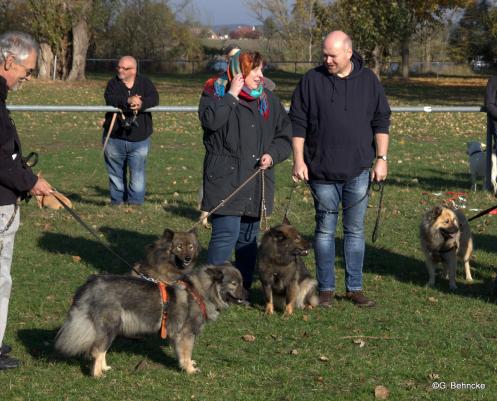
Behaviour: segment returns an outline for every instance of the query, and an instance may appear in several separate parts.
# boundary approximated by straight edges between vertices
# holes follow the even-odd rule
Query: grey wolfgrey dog
[[[117,335],[131,336],[154,333],[158,333],[162,322],[163,312],[167,312],[166,328],[168,338],[173,345],[181,368],[190,374],[197,372],[196,363],[191,359],[195,339],[206,322],[217,318],[221,310],[227,308],[229,302],[240,303],[248,298],[248,293],[243,287],[241,273],[229,263],[221,266],[209,266],[197,267],[193,272],[181,277],[182,281],[168,285],[167,290],[169,301],[163,305],[160,290],[156,283],[138,277],[114,275],[92,275],[83,286],[77,290],[66,320],[56,335],[55,349],[67,356],[85,355],[93,357],[92,376],[98,377],[110,369],[106,362],[106,353]]]

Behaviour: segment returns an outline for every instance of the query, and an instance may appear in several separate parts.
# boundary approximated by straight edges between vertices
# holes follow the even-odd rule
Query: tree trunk
[[[408,79],[409,77],[409,50],[410,38],[406,38],[402,41],[401,45],[402,47],[401,51],[402,55],[402,78],[404,79]]]
[[[372,70],[378,78],[380,80],[381,62],[382,49],[379,45],[375,45],[375,46],[372,52],[373,64]]]
[[[50,45],[43,41],[40,45],[40,51],[38,59],[38,79],[47,80],[51,79],[53,58],[54,56]]]
[[[86,57],[89,44],[89,33],[88,24],[85,18],[83,18],[73,25],[72,32],[73,40],[72,45],[72,67],[67,80],[85,80],[85,73]]]
[[[428,34],[428,36],[425,40],[425,49],[424,47],[425,54],[424,67],[425,65],[424,72],[427,73],[431,73],[432,71],[432,61],[431,42],[431,38]]]

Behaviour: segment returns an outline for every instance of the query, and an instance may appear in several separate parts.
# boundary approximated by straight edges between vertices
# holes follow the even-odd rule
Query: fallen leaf
[[[375,398],[381,400],[386,400],[389,396],[390,392],[389,391],[385,386],[379,385],[377,386],[376,386],[374,391],[375,395]]]
[[[434,381],[439,379],[439,374],[435,373],[433,373],[433,372],[429,374],[428,377],[430,380]]]
[[[72,256],[73,261],[79,263],[81,261],[81,257],[76,255],[77,256]]]
[[[289,353],[292,355],[298,355],[299,353],[300,352],[296,349],[292,349]]]
[[[250,334],[247,334],[242,336],[242,339],[247,342],[254,342],[256,338],[254,338],[256,337]]]
[[[302,319],[307,322],[309,318],[309,316],[307,315],[303,315]]]
[[[434,297],[430,297],[429,296],[428,301],[433,303],[437,303],[439,301]]]
[[[362,339],[355,339],[354,338],[353,343],[359,345],[359,348],[363,348],[365,345],[366,344],[364,340]]]
[[[321,361],[329,361],[329,358],[325,356],[322,355],[321,357],[320,355],[318,359]]]

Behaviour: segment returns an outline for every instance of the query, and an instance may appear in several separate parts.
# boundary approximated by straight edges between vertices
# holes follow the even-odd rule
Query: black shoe
[[[8,354],[12,350],[11,346],[10,346],[6,344],[2,344],[2,346],[0,348],[0,355],[4,355]]]
[[[20,361],[14,358],[10,357],[6,355],[0,355],[0,370],[10,369],[19,367],[20,365]]]

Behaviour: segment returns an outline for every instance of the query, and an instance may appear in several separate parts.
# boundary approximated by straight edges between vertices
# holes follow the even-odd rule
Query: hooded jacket
[[[11,119],[10,114],[6,107],[6,101],[8,90],[5,78],[0,76],[0,206],[15,204],[17,199],[23,196],[34,187],[37,181],[37,176],[33,174],[30,168],[24,165],[22,158],[21,143],[13,120]]]
[[[390,108],[382,86],[373,72],[364,66],[363,58],[354,51],[351,60],[353,67],[351,74],[343,78],[330,74],[324,65],[308,71],[302,78],[293,94],[290,113],[293,129],[293,137],[304,137],[304,159],[309,171],[309,179],[316,181],[347,181],[357,176],[365,169],[370,168],[375,156],[374,135],[378,133],[388,134],[390,122]]]
[[[258,109],[257,101],[247,102],[242,99],[238,100],[229,93],[220,98],[204,91],[201,98],[199,108],[199,118],[204,132],[203,141],[206,151],[204,162],[202,210],[210,211],[237,188],[252,174],[257,170],[260,157],[266,153],[271,154],[274,165],[287,159],[291,151],[291,124],[287,114],[276,95],[267,90],[267,97],[270,112],[267,120],[262,117]],[[260,217],[261,187],[260,174],[239,191],[234,197],[215,213],[222,215],[230,215]],[[271,213],[273,206],[274,188],[275,182],[274,167],[265,170],[265,194],[267,213]]]
[[[141,141],[146,139],[153,133],[152,116],[150,112],[143,112],[143,110],[159,105],[159,95],[153,83],[147,78],[137,73],[132,89],[128,89],[122,81],[117,76],[108,81],[104,96],[107,105],[113,106],[119,108],[123,111],[125,118],[133,118],[133,113],[128,104],[128,98],[135,95],[142,95],[142,109],[138,112],[136,120],[139,126],[134,126],[129,129],[124,128],[121,114],[119,113],[111,134],[112,138],[124,139],[133,142]],[[105,115],[104,129],[106,134],[109,128],[114,113],[110,112]]]

